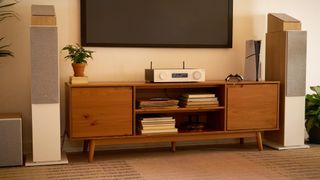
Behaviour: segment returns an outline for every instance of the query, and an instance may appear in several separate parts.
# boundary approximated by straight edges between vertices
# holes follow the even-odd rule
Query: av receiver
[[[182,69],[145,69],[145,78],[146,82],[200,82],[205,81],[205,71],[204,69],[192,68],[184,68]]]

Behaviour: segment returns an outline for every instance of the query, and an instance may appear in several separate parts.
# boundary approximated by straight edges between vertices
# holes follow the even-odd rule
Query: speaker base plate
[[[25,163],[25,166],[35,166],[50,165],[66,164],[68,164],[68,160],[65,152],[62,152],[61,155],[61,160],[57,161],[53,161],[37,162],[33,162],[32,154],[28,155],[27,155]]]

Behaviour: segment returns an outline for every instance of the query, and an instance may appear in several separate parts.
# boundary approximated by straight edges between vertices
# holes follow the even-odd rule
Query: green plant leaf
[[[307,119],[307,121],[305,123],[306,131],[309,132],[312,127],[313,127],[314,123],[312,119]]]
[[[313,91],[318,95],[320,95],[320,86],[312,86],[309,88]]]
[[[320,86],[313,86],[309,88],[314,92],[316,93],[312,94],[307,94],[305,97],[305,120],[306,118],[305,126],[307,131],[309,132],[311,128],[315,126],[318,127],[320,126]]]
[[[64,47],[63,47],[61,51],[67,51],[68,53],[69,54],[64,57],[66,60],[70,60],[74,63],[78,63],[78,64],[82,63],[85,64],[87,63],[87,59],[92,59],[92,55],[93,51],[84,49],[81,45],[77,44],[75,45],[67,45]]]

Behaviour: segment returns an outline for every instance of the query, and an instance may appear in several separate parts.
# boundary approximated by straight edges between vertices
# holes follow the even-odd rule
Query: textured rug
[[[231,180],[235,179],[239,180],[257,179],[261,180],[268,179],[320,179],[320,145],[314,145],[309,149],[305,149],[278,151],[269,149],[259,152],[255,145],[217,145],[213,146],[187,147],[177,147],[177,152],[173,153],[163,148],[127,150],[109,151],[97,152],[93,163],[87,163],[87,155],[80,153],[76,153],[68,154],[69,164],[65,165],[44,166],[32,167],[10,167],[0,168],[0,179],[8,179],[12,180],[27,179],[45,179],[68,180],[74,179],[123,180],[135,179],[140,180],[201,180],[222,179]]]
[[[45,166],[16,168],[0,168],[0,179],[9,179],[20,180],[33,179],[37,180],[54,179],[60,180],[83,179],[96,179],[100,180],[109,179],[143,179],[133,168],[124,161],[113,160],[109,162],[85,163],[81,163],[65,165]]]

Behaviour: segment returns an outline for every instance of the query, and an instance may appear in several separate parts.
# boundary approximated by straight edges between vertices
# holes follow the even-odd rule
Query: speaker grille
[[[57,27],[31,27],[31,57],[32,79],[32,104],[36,104],[59,103],[59,83],[58,76],[59,78],[58,69],[58,60],[57,35]]]
[[[295,96],[303,96],[305,95],[306,73],[306,41],[307,33],[304,31],[288,31],[287,34],[287,40],[288,38],[287,44],[288,50],[286,64],[287,64],[286,79],[287,79],[286,84],[286,96],[290,97]]]

